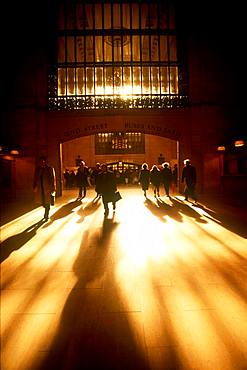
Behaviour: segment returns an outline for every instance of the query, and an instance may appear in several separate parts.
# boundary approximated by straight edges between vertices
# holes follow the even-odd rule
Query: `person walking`
[[[101,167],[101,171],[98,175],[98,179],[97,188],[99,192],[102,196],[102,200],[104,207],[104,213],[105,217],[107,217],[109,213],[109,208],[108,203],[112,203],[113,211],[114,213],[116,208],[116,203],[114,200],[114,196],[117,190],[116,178],[113,172],[109,170],[108,169],[106,165],[107,164],[102,164]]]
[[[178,183],[178,169],[177,164],[174,164],[172,171],[172,190],[173,194],[177,189]]]
[[[185,183],[185,187],[184,191],[185,199],[186,201],[190,196],[195,202],[196,204],[197,200],[197,197],[195,192],[196,182],[196,169],[195,167],[191,165],[191,161],[189,159],[185,159],[187,160],[184,160],[184,167],[182,171],[182,175],[181,182],[184,183]]]
[[[96,198],[101,196],[99,189],[99,187],[98,182],[99,178],[98,174],[99,175],[101,171],[101,167],[100,163],[96,163],[96,167],[93,169],[91,177],[92,177],[93,183],[95,187],[96,197]]]
[[[45,209],[44,218],[47,221],[49,217],[50,206],[54,204],[54,200],[56,188],[56,183],[55,172],[54,167],[48,166],[46,157],[42,155],[39,159],[39,162],[35,169],[34,173],[33,182],[33,190],[35,195],[35,199],[38,204],[42,204]]]
[[[164,185],[166,196],[170,197],[170,188],[172,180],[172,172],[171,170],[168,162],[164,162],[162,165],[161,176],[161,180]]]
[[[160,153],[158,159],[158,165],[162,165],[165,161],[165,158],[162,153]]]
[[[144,193],[144,196],[147,197],[146,193],[149,188],[150,182],[150,171],[149,171],[147,163],[143,163],[141,169],[139,176],[139,181],[141,185],[142,189]]]
[[[80,165],[77,170],[76,177],[78,189],[79,191],[77,200],[85,197],[86,195],[87,188],[89,184],[88,183],[89,170],[84,161],[82,161],[81,160]],[[82,194],[82,189],[83,191],[83,197]]]
[[[69,185],[70,173],[68,169],[66,169],[64,173],[64,185],[65,189],[69,189]]]
[[[153,186],[154,193],[154,197],[158,196],[158,197],[160,196],[159,192],[161,179],[161,174],[159,168],[158,169],[157,165],[153,165],[150,171],[150,181]]]

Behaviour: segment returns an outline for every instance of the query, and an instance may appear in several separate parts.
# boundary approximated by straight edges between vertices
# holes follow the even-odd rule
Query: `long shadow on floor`
[[[45,225],[48,226],[56,220],[63,218],[67,216],[72,213],[74,208],[78,207],[81,203],[81,201],[77,199],[75,200],[70,202],[66,204],[61,207],[51,216],[49,222]]]
[[[208,222],[202,218],[201,214],[196,211],[197,210],[193,208],[179,199],[175,198],[177,197],[172,197],[171,200],[172,204],[177,210],[179,212],[189,217],[194,219],[197,222],[206,224]]]
[[[121,300],[118,286],[115,280],[115,274],[113,273],[105,287],[105,272],[110,270],[105,266],[112,262],[114,271],[114,264],[109,253],[114,246],[114,231],[118,225],[113,218],[104,220],[101,228],[92,233],[88,229],[83,235],[78,255],[73,266],[73,270],[77,277],[77,282],[69,294],[60,317],[60,323],[54,340],[44,360],[40,365],[39,370],[98,370],[148,370],[147,362],[139,351],[136,339],[130,326],[129,316],[134,314],[129,312],[114,309],[114,303]]]
[[[212,206],[210,207],[206,207],[208,206],[198,203],[193,207],[196,208],[194,209],[199,208],[205,211],[204,217],[205,217],[211,220],[225,228],[239,235],[244,238],[247,238],[247,226],[246,217],[245,219],[241,218],[242,217],[237,214],[227,213],[223,211],[223,204],[222,207],[222,212],[216,211],[214,210]]]
[[[38,222],[32,225],[27,228],[22,232],[9,237],[0,244],[0,260],[1,264],[5,259],[7,259],[12,252],[19,249],[20,248],[25,244],[32,238],[34,237],[38,229],[44,224],[45,220],[43,219]]]
[[[155,201],[155,202],[148,198],[145,200],[145,204],[147,207],[152,213],[154,215],[159,218],[162,222],[166,222],[166,220],[164,217],[164,216],[168,216],[179,222],[182,222],[182,217],[175,208],[168,204],[164,202],[163,202],[157,198]]]
[[[97,197],[95,198],[84,206],[80,207],[80,208],[77,212],[77,213],[80,217],[80,219],[76,222],[79,223],[80,223],[84,221],[85,217],[86,217],[93,213],[99,208],[101,204],[100,199],[101,198]]]
[[[156,201],[154,202],[148,198],[145,200],[145,204],[148,208],[154,215],[162,220],[162,222],[166,222],[164,216],[167,216],[179,222],[183,222],[183,214],[191,218],[200,223],[207,223],[198,212],[182,202],[173,198],[169,198],[169,203],[165,201],[160,198],[156,198]]]

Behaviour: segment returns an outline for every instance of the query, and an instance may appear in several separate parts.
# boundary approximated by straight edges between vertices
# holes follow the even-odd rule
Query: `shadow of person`
[[[168,216],[179,222],[182,222],[183,220],[182,215],[179,213],[177,208],[175,207],[174,206],[172,202],[170,197],[169,200],[170,204],[167,203],[159,198],[156,198],[156,200],[157,204],[161,211],[165,213]]]
[[[2,242],[1,241],[0,248],[0,261],[1,263],[14,251],[19,249],[20,248],[30,240],[36,233],[39,227],[40,228],[45,222],[44,218],[38,222],[30,226],[20,233],[11,236]]]
[[[99,197],[94,199],[88,203],[87,203],[85,207],[82,206],[77,212],[77,213],[81,218],[76,222],[79,223],[80,223],[84,221],[85,217],[86,217],[95,212],[100,206]]]
[[[166,221],[165,217],[164,219],[165,212],[155,203],[148,198],[147,197],[144,203],[145,205],[149,210],[150,212],[161,220],[161,221],[165,223]]]
[[[71,213],[72,213],[73,209],[77,207],[81,204],[81,201],[76,199],[77,200],[75,200],[64,205],[57,210],[50,218],[49,223],[48,223],[44,226],[48,226],[49,225],[56,220],[63,218],[67,216]]]
[[[202,218],[201,214],[200,214],[194,209],[182,201],[175,197],[173,197],[172,196],[171,201],[173,204],[179,211],[180,212],[187,216],[191,218],[194,218],[196,222],[203,223],[207,223],[207,221]]]
[[[102,230],[100,243],[99,241],[98,245],[100,246],[104,246],[104,244],[108,239],[110,236],[110,235],[119,224],[120,223],[118,223],[114,221],[115,217],[115,213],[113,213],[112,218],[104,218],[102,225]]]
[[[111,252],[114,245],[115,231],[118,224],[112,219],[103,220],[102,226],[92,232],[88,230],[83,234],[78,254],[73,265],[73,272],[77,278],[77,282],[70,291],[61,314],[59,312],[59,324],[55,337],[47,354],[38,368],[42,370],[93,370],[97,369],[108,370],[147,370],[148,366],[139,353],[132,329],[128,318],[129,312],[124,312],[113,308],[113,302],[121,300],[118,285],[115,280],[115,274],[108,276],[106,272],[115,270]]]
[[[182,217],[178,212],[176,208],[162,200],[158,198],[156,198],[156,203],[154,202],[149,199],[146,202],[146,204],[151,212],[156,216],[161,219],[162,222],[166,222],[166,220],[164,217],[165,215],[170,217],[179,222],[183,222]]]
[[[235,211],[234,214],[225,212],[226,211],[216,211],[216,209],[211,209],[213,208],[212,206],[208,207],[199,203],[198,203],[193,207],[202,209],[205,213],[204,212],[204,217],[208,218],[208,219],[237,234],[245,238],[246,239],[247,238],[247,234],[246,219],[242,219]]]

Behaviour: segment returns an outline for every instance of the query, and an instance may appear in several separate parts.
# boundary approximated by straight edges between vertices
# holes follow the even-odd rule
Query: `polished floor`
[[[157,201],[150,190],[146,200],[139,188],[120,188],[123,199],[118,202],[115,215],[110,208],[110,215],[105,220],[101,199],[94,199],[94,189],[89,190],[86,198],[76,201],[77,190],[66,191],[51,210],[49,222],[42,222],[43,208],[37,208],[3,225],[1,232],[1,370],[96,370],[247,370],[247,226],[246,209],[230,207],[204,199],[197,205],[184,201],[180,194],[169,199],[163,195]]]

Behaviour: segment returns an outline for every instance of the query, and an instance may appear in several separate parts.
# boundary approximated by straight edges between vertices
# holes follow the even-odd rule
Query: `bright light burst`
[[[106,314],[114,312],[114,318],[123,317],[131,330],[131,336],[141,354],[148,351],[151,370],[160,370],[171,353],[189,369],[196,368],[201,370],[216,369],[233,369],[236,363],[246,364],[247,339],[246,314],[246,262],[247,256],[246,239],[230,230],[218,217],[209,210],[188,206],[177,208],[171,203],[162,210],[153,198],[152,203],[146,204],[140,189],[128,190],[122,189],[123,199],[118,203],[115,217],[104,220],[102,203],[94,212],[89,212],[87,207],[90,197],[67,214],[59,213],[62,202],[52,209],[50,221],[42,225],[31,238],[12,251],[2,264],[1,327],[3,359],[6,370],[13,370],[13,347],[18,355],[18,370],[34,370],[42,351],[56,350],[54,342],[65,322],[66,312],[75,309],[76,315],[66,323],[81,321],[81,330],[88,329],[90,314],[94,321],[99,319],[104,329]],[[3,226],[4,240],[22,233],[23,229],[39,220],[44,213],[41,207]],[[104,309],[101,316],[101,309],[102,299]],[[113,303],[106,305],[108,298]],[[80,295],[81,306],[76,294]],[[61,336],[60,341],[69,339]],[[72,292],[76,298],[71,300]]]

